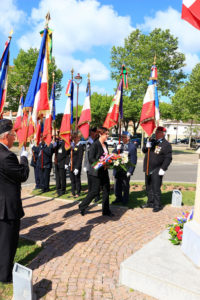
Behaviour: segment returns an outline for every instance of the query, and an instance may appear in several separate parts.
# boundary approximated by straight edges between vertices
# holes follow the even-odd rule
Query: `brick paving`
[[[77,202],[39,197],[34,197],[30,195],[31,187],[23,187],[22,192],[24,198],[23,203],[25,211],[25,216],[22,221],[21,231],[21,235],[29,239],[36,241],[42,241],[44,248],[29,266],[33,271],[33,278],[34,290],[37,295],[37,299],[56,300],[94,300],[105,299],[124,300],[128,299],[149,300],[153,298],[131,289],[124,286],[120,286],[118,282],[119,276],[120,263],[131,255],[155,237],[162,231],[166,229],[166,225],[172,222],[175,217],[181,214],[183,210],[186,211],[188,207],[180,208],[173,208],[170,206],[165,206],[163,210],[157,213],[152,213],[152,209],[144,209],[136,208],[135,210],[116,207],[112,207],[112,211],[116,214],[114,218],[104,217],[101,214],[101,206],[93,206],[83,218],[79,213]]]

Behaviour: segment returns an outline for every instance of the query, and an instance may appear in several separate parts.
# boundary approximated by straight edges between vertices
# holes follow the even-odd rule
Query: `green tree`
[[[126,122],[133,119],[135,131],[138,128],[143,99],[147,88],[147,82],[150,76],[150,70],[156,53],[156,64],[158,71],[158,91],[164,96],[169,96],[176,91],[185,77],[186,77],[181,69],[184,65],[185,56],[178,51],[178,40],[170,34],[169,30],[156,29],[147,35],[143,34],[138,30],[133,31],[125,40],[123,47],[112,47],[111,54],[111,63],[110,63],[112,70],[111,75],[112,79],[119,81],[119,71],[124,63],[128,72],[129,90],[123,92],[126,96],[124,103],[124,107],[128,107],[129,109],[124,110],[124,118]],[[129,110],[133,111],[130,115]]]
[[[113,96],[102,95],[95,92],[95,93],[92,94],[91,99],[91,109],[92,119],[91,126],[102,126],[105,120],[110,107]]]
[[[159,104],[160,115],[162,116],[162,119],[173,119],[174,115],[173,114],[173,107],[171,103],[161,102]]]
[[[32,77],[36,64],[39,52],[37,49],[30,48],[28,51],[20,50],[18,55],[16,59],[14,59],[14,65],[9,68],[8,78],[7,101],[7,110],[17,111],[19,103],[21,92],[21,86],[23,86],[23,90],[24,96],[26,96]],[[51,91],[52,83],[52,73],[55,72],[56,92],[56,100],[58,100],[60,96],[62,88],[61,82],[63,75],[61,70],[57,68],[55,62],[55,58],[53,57],[48,69],[49,73],[49,96]]]

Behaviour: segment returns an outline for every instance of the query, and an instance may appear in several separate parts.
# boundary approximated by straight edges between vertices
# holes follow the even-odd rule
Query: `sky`
[[[155,28],[169,29],[174,36],[178,37],[179,43],[179,50],[185,54],[186,58],[186,64],[184,71],[189,73],[199,61],[200,53],[200,32],[185,21],[181,19],[181,14],[182,0],[122,0],[55,0],[8,0],[1,1],[0,36],[0,53],[3,52],[5,42],[11,29],[14,31],[10,49],[11,64],[21,48],[26,50],[32,47],[39,49],[41,41],[39,32],[44,28],[45,16],[49,10],[51,17],[49,24],[49,28],[53,29],[53,55],[56,60],[56,65],[62,70],[64,75],[62,82],[63,90],[60,99],[56,104],[57,113],[64,111],[66,100],[65,91],[67,82],[71,77],[71,68],[75,70],[74,74],[80,73],[83,78],[79,88],[79,103],[83,104],[85,93],[87,78],[87,74],[90,73],[92,92],[96,92],[109,95],[113,95],[116,87],[116,82],[110,79],[110,51],[113,46],[123,46],[124,40],[134,29],[139,28],[142,32],[147,34]]]

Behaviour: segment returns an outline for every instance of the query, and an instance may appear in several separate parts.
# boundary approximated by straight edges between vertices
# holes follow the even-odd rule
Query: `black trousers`
[[[78,171],[80,172],[76,175],[74,175],[74,174],[71,170],[70,173],[70,177],[72,188],[72,194],[74,195],[78,194],[76,195],[80,195],[81,189],[81,170]]]
[[[66,170],[64,168],[60,168],[56,165],[55,164],[55,168],[56,182],[56,189],[58,193],[62,193],[62,194],[66,192]]]
[[[127,204],[129,200],[129,196],[130,182],[130,176],[128,177],[125,175],[121,175],[123,176],[116,177],[115,180],[115,185],[114,187],[116,199],[117,201],[121,201],[123,204]]]
[[[148,198],[147,204],[155,208],[157,208],[161,207],[161,188],[163,176],[158,175],[159,169],[155,169],[152,174],[148,175],[148,177],[145,173],[145,180],[146,190]]]
[[[105,176],[98,177],[90,175],[87,175],[90,177],[91,185],[91,189],[88,193],[87,197],[83,200],[79,206],[79,209],[82,210],[86,209],[93,199],[97,197],[100,191],[100,187],[102,187],[103,192],[102,196],[103,200],[102,205],[102,213],[106,213],[110,212],[109,205],[109,200],[110,186],[110,182],[108,172],[107,170],[103,175]]]
[[[7,282],[11,280],[12,279],[12,275],[13,263],[17,248],[19,237],[20,224],[20,220],[0,220],[0,281],[3,282]]]
[[[87,171],[88,188],[88,194],[91,190],[92,186],[92,175],[91,177]],[[97,196],[95,201],[98,202],[100,199],[100,190],[99,193]]]
[[[34,187],[39,188],[40,188],[40,168],[36,166],[35,168],[34,166],[34,172],[35,182],[36,186]]]
[[[48,191],[49,189],[50,176],[51,168],[40,168],[40,188],[44,191]]]

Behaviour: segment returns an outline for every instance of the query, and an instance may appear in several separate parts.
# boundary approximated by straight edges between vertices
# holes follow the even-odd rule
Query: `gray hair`
[[[0,135],[0,139],[4,139],[6,134],[9,134],[11,131],[12,130],[4,132],[1,134]]]

